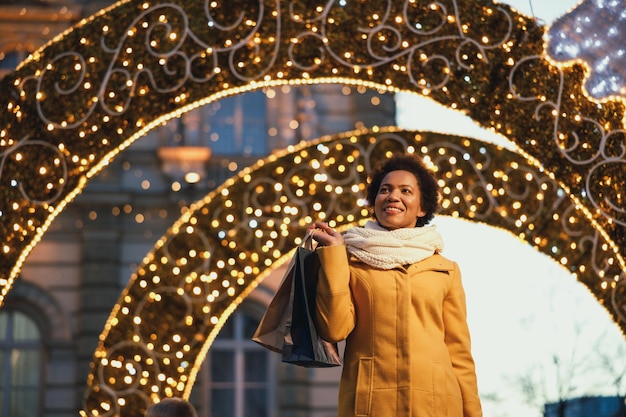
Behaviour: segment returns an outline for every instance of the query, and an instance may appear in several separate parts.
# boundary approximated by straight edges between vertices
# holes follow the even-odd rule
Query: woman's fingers
[[[324,222],[316,222],[309,227],[309,228],[313,230],[311,237],[321,245],[324,246],[336,245],[340,245],[344,243],[342,235],[338,232],[329,226]]]

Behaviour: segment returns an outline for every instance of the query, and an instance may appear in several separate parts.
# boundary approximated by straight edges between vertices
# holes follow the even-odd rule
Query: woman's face
[[[381,226],[390,230],[401,228],[415,227],[418,218],[424,216],[425,214],[421,207],[421,194],[416,178],[411,172],[402,170],[389,172],[383,179],[376,196],[374,208],[376,219]]]

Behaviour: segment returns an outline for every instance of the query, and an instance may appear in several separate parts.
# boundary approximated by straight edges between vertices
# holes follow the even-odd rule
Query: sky
[[[444,255],[458,262],[462,271],[468,306],[468,321],[472,335],[473,351],[485,417],[542,417],[541,403],[559,399],[559,389],[574,387],[568,396],[595,395],[617,395],[612,379],[626,368],[626,340],[608,313],[596,300],[590,291],[553,260],[506,231],[457,219],[437,217],[434,222],[443,236],[445,244]],[[468,117],[417,96],[401,93],[398,98],[398,126],[405,129],[428,130],[473,137],[482,140],[506,145],[506,140],[482,129]],[[523,14],[536,17],[547,25],[576,6],[579,0],[502,0]],[[530,380],[537,393],[534,404],[524,398],[521,380]],[[623,383],[620,394],[626,395],[626,388]],[[612,357],[610,366],[601,362]],[[573,378],[565,375],[573,370]],[[419,117],[427,113],[429,118]]]

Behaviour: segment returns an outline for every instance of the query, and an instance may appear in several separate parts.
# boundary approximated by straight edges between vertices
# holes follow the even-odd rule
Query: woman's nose
[[[396,191],[391,191],[388,195],[387,200],[390,201],[396,201],[398,200],[398,196]]]

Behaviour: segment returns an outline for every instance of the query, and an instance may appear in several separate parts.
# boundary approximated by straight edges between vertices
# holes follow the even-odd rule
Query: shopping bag
[[[295,262],[298,256],[294,256],[290,261],[277,292],[271,301],[254,334],[252,340],[264,347],[278,353],[282,353],[287,335],[287,322],[290,318],[292,307],[293,294],[292,287]]]
[[[325,341],[319,335],[315,326],[314,318],[315,314],[315,300],[318,272],[320,267],[318,255],[312,248],[312,239],[311,234],[307,233],[302,246],[299,246],[291,260],[279,289],[262,319],[253,337],[254,341],[271,350],[282,354],[282,361],[288,363],[306,367],[325,367],[340,366],[341,362],[336,344]]]
[[[324,340],[319,336],[314,322],[315,312],[315,301],[318,273],[320,267],[318,255],[315,251],[298,246],[292,279],[292,308],[291,321],[287,320],[286,339],[282,354],[282,361],[305,367],[329,367],[341,365],[336,345]]]

